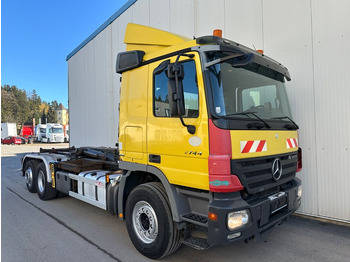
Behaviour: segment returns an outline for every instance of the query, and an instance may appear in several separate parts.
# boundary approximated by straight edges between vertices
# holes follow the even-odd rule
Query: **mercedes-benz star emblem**
[[[277,181],[281,178],[282,174],[282,164],[280,159],[278,158],[276,158],[273,163],[272,166],[272,178],[276,181]]]

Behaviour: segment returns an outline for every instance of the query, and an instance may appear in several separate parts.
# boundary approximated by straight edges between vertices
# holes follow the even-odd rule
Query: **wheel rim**
[[[45,183],[45,177],[44,179],[45,173],[44,175],[43,171],[40,170],[38,174],[38,189],[41,193],[42,192],[44,191]]]
[[[31,168],[29,166],[25,172],[25,175],[27,182],[28,185],[31,186],[32,186],[33,182],[33,172]]]
[[[156,238],[158,234],[158,223],[156,214],[152,206],[148,203],[144,201],[140,201],[138,202],[137,202],[133,209],[133,215],[132,213],[133,220],[133,224],[134,230],[139,239],[145,243],[149,244],[153,242]]]

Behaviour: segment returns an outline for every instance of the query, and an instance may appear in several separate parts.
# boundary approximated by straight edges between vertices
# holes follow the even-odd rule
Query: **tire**
[[[136,187],[130,194],[126,203],[126,221],[128,233],[131,240],[136,249],[143,255],[151,259],[156,259],[164,257],[176,251],[181,246],[182,240],[182,232],[177,229],[176,223],[172,220],[172,216],[168,199],[164,188],[161,183],[152,182],[152,183],[143,184]]]
[[[41,200],[49,200],[55,198],[57,194],[57,190],[56,189],[52,187],[52,183],[49,183],[47,180],[47,174],[45,165],[42,161],[37,167],[36,169],[36,173],[37,179],[36,188],[38,195]]]
[[[24,175],[26,179],[26,184],[28,191],[32,193],[36,193],[37,192],[36,188],[37,178],[34,165],[32,161],[27,161],[24,166]]]

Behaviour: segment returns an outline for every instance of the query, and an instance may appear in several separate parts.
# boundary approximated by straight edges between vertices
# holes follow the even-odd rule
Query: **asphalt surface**
[[[29,193],[25,184],[25,179],[21,175],[20,159],[25,152],[37,152],[42,145],[1,145],[1,258],[2,262],[13,261],[118,261],[149,261],[139,254],[130,241],[127,232],[125,222],[119,221],[117,217],[111,215],[105,211],[70,197],[62,197],[48,201],[41,201],[35,193]],[[217,261],[330,261],[350,261],[350,226],[341,226],[293,216],[288,222],[269,231],[262,235],[260,241],[245,243],[237,243],[227,246],[214,247],[205,251],[199,251],[183,246],[175,253],[160,261],[190,261],[194,262]],[[51,144],[44,147],[67,147],[67,144]]]

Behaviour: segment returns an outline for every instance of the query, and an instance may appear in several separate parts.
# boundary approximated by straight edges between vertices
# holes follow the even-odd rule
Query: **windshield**
[[[40,128],[40,133],[45,133],[46,132],[46,128]]]
[[[255,120],[259,117],[260,119],[277,121],[276,118],[287,117],[291,118],[291,114],[285,88],[283,75],[272,70],[255,63],[244,64],[237,62],[237,58],[233,58],[223,62],[212,65],[208,67],[210,78],[214,108],[215,113],[219,116],[223,117],[244,119],[251,118]],[[225,56],[230,55],[230,53],[214,52],[208,53],[208,61],[212,61]]]
[[[52,133],[63,133],[63,128],[52,128]]]

